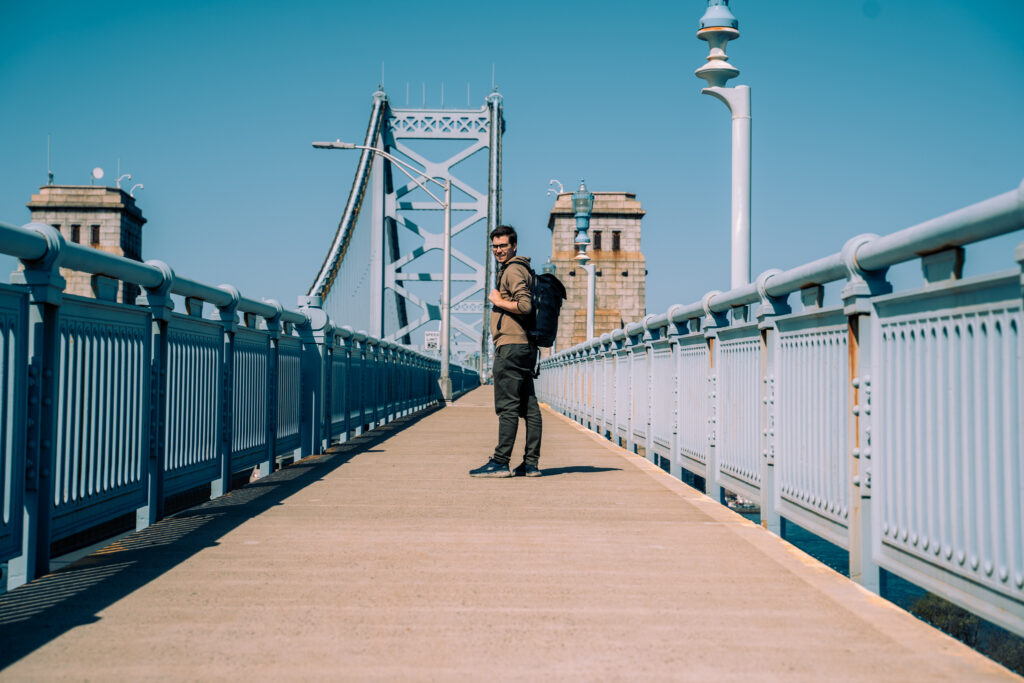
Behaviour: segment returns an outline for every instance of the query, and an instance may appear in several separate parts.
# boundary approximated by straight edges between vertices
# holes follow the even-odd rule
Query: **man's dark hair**
[[[508,236],[511,245],[517,245],[517,235],[516,231],[512,226],[506,225],[500,225],[491,231],[490,238],[493,241],[496,237]]]

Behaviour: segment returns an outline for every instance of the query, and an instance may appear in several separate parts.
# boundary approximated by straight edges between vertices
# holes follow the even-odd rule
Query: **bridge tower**
[[[596,192],[590,223],[591,248],[588,252],[595,266],[596,284],[594,332],[597,336],[643,318],[645,314],[646,263],[641,248],[642,217],[646,214],[633,192]],[[565,349],[586,340],[587,276],[575,259],[577,248],[574,242],[576,231],[571,193],[560,193],[549,215],[548,227],[552,232],[551,262],[556,266],[555,274],[565,285],[568,297],[561,310],[555,350]]]
[[[442,208],[387,159],[363,150],[351,190],[332,246],[308,294],[319,298],[331,318],[389,341],[414,344],[413,334],[441,318],[440,303],[443,239]],[[500,222],[501,136],[504,128],[502,95],[493,91],[480,109],[401,109],[392,107],[385,92],[374,93],[370,121],[363,144],[393,154],[438,180],[452,180],[452,355],[457,359],[486,358],[489,340],[487,293],[491,260],[487,233]]]
[[[136,260],[141,260],[142,242],[142,228],[146,221],[132,196],[117,187],[61,185],[46,185],[41,187],[39,193],[33,194],[27,206],[30,210],[32,221],[51,225],[60,231],[66,241],[88,245],[103,251]],[[62,268],[60,272],[67,282],[66,293],[111,300],[115,299],[123,303],[134,303],[140,291],[136,284],[120,283],[114,279]]]

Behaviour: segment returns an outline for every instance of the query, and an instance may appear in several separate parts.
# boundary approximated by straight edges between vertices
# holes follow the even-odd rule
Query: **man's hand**
[[[488,298],[495,308],[509,313],[518,314],[519,310],[518,304],[515,301],[504,299],[501,295],[498,289],[492,289]]]

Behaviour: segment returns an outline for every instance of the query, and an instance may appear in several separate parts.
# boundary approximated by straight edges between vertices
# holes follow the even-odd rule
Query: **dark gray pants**
[[[537,348],[526,344],[506,344],[496,348],[493,367],[495,410],[499,420],[498,443],[492,459],[501,463],[509,463],[517,432],[519,417],[525,418],[526,428],[525,462],[536,466],[539,460],[542,431],[542,420],[534,388],[533,371],[537,356]]]

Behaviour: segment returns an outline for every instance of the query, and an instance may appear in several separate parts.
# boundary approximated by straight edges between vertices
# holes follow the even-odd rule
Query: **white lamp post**
[[[731,287],[735,288],[750,282],[751,166],[751,115],[749,86],[724,87],[725,83],[739,74],[739,70],[729,63],[725,50],[728,42],[739,37],[738,22],[728,7],[728,0],[708,0],[708,8],[701,19],[697,37],[709,43],[707,63],[696,70],[695,74],[708,82],[709,87],[702,89],[702,93],[712,95],[726,104],[732,114],[732,196],[731,219]]]
[[[435,201],[440,205],[444,212],[443,266],[441,304],[441,364],[439,385],[443,399],[447,402],[452,402],[452,384],[450,376],[450,344],[451,282],[451,181],[447,178],[442,182],[426,174],[391,154],[379,148],[342,142],[338,140],[333,142],[314,142],[312,147],[320,149],[362,149],[386,158],[393,163]],[[429,190],[423,180],[433,182],[444,189],[444,201]]]
[[[587,296],[586,337],[591,340],[594,336],[595,298],[596,291],[595,276],[595,267],[587,253],[587,247],[591,244],[588,232],[590,219],[594,201],[594,195],[588,191],[582,179],[580,187],[572,196],[573,207],[576,221],[577,234],[573,243],[580,249],[575,257],[587,275]]]

